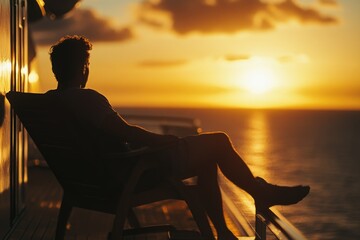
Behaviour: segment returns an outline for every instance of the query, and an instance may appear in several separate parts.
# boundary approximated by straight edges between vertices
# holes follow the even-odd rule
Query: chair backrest
[[[21,121],[51,169],[64,189],[79,185],[96,185],[100,186],[104,184],[103,171],[103,166],[96,156],[89,141],[80,130],[76,121],[72,116],[68,109],[54,96],[50,94],[42,94],[15,92],[9,92],[6,96],[10,103],[14,111]]]

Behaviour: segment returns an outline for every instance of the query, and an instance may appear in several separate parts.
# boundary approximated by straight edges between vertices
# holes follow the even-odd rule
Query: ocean
[[[203,131],[224,131],[230,136],[236,149],[256,176],[261,176],[273,183],[291,185],[304,184],[312,186],[310,195],[297,205],[280,207],[275,207],[298,228],[309,239],[360,239],[360,111],[294,110],[264,110],[230,109],[136,109],[122,108],[117,110],[121,114],[136,114],[189,117],[199,119]]]

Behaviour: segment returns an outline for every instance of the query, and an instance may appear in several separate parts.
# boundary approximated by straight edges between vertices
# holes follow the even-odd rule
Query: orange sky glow
[[[360,1],[348,0],[217,0],[210,1],[196,0],[121,1],[111,0],[105,1],[85,0],[64,19],[52,21],[46,19],[30,25],[37,47],[37,67],[40,77],[41,92],[56,87],[49,60],[48,49],[59,37],[69,34],[77,34],[86,36],[94,43],[91,56],[89,88],[95,89],[105,95],[114,106],[198,107],[288,108],[333,109],[360,109],[360,14]]]

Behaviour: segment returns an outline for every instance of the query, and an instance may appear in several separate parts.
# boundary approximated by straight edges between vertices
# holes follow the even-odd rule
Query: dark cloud
[[[188,61],[179,59],[180,60],[166,60],[168,61],[162,60],[145,60],[139,63],[138,65],[144,67],[167,67],[183,65],[187,63],[187,62]]]
[[[272,3],[259,0],[216,0],[212,1],[200,0],[162,0],[156,1],[146,0],[141,6],[139,15],[139,19],[143,22],[153,26],[162,27],[168,25],[161,16],[168,16],[170,22],[173,30],[179,34],[187,34],[191,32],[210,33],[233,33],[245,30],[265,30],[275,28],[277,24],[284,23],[294,20],[303,23],[331,24],[338,22],[335,17],[323,15],[320,10],[313,7],[305,7],[299,4],[294,0],[286,0],[279,3]]]
[[[300,7],[292,0],[288,0],[283,2],[276,5],[277,11],[279,11],[278,13],[274,12],[272,13],[272,17],[278,21],[280,22],[280,21],[284,22],[289,20],[294,19],[302,23],[312,23],[329,24],[334,23],[337,21],[334,17],[328,16],[326,16],[320,13],[319,10],[310,8],[304,8]]]
[[[129,28],[115,28],[109,20],[99,15],[94,11],[89,9],[78,9],[74,9],[70,17],[56,20],[50,20],[49,18],[45,18],[38,22],[31,24],[30,28],[33,34],[34,39],[37,44],[44,45],[54,44],[62,36],[75,34],[80,35],[84,35],[92,41],[124,41],[132,38],[134,36]]]

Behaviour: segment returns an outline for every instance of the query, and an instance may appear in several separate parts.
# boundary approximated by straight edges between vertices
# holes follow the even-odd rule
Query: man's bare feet
[[[258,186],[257,193],[255,197],[254,195],[255,203],[257,208],[268,208],[275,205],[290,205],[295,204],[302,200],[303,198],[307,196],[310,190],[310,186],[280,186],[271,184],[265,181],[263,178],[257,177],[256,179]]]

